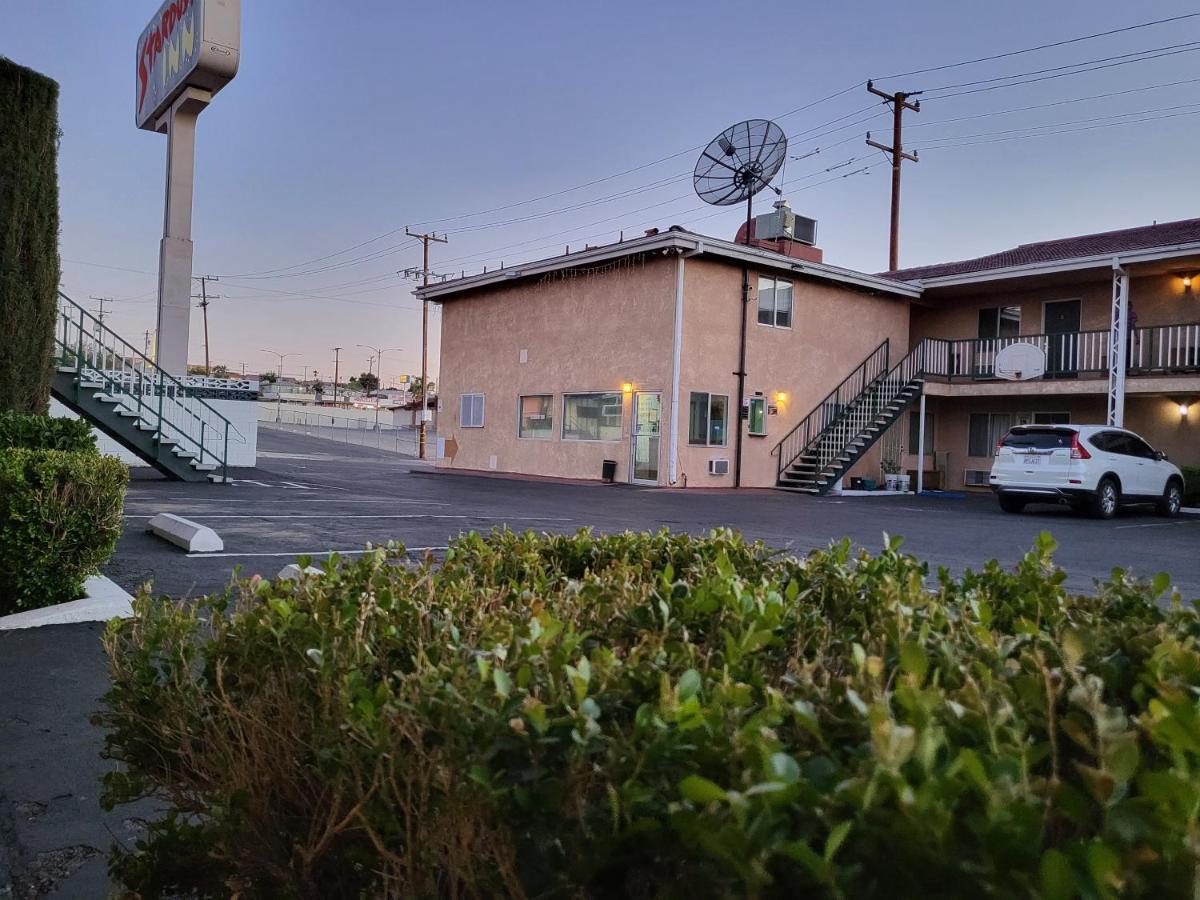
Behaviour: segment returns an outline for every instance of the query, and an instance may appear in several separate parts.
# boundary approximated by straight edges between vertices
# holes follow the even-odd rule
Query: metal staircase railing
[[[887,374],[890,340],[885,338],[865,359],[777,444],[773,451],[777,458],[777,481],[784,471],[820,439],[842,416],[846,409],[878,380]]]
[[[862,384],[862,390],[831,407],[831,399],[843,389],[841,385],[777,445],[777,481],[783,481],[785,472],[802,459],[814,487],[820,486],[819,478],[832,469],[845,470],[870,446],[919,392],[925,376],[945,374],[948,363],[948,341],[925,338],[891,369],[887,368],[886,341],[867,358],[843,384]],[[872,378],[863,378],[860,374],[874,366],[881,349],[884,353],[883,372]],[[827,478],[824,487],[833,482]]]
[[[76,391],[92,390],[102,392],[116,405],[126,410],[134,421],[143,423],[153,433],[156,443],[174,444],[172,452],[182,458],[193,457],[201,466],[212,464],[221,470],[222,480],[227,480],[230,432],[236,430],[227,419],[178,379],[162,370],[149,358],[60,290],[55,338],[57,366],[76,371]]]

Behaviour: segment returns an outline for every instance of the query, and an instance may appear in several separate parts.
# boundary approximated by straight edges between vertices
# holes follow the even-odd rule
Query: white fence
[[[338,409],[329,411],[283,403],[258,402],[259,426],[317,437],[350,445],[371,447],[414,457],[418,455],[419,434],[417,430],[409,425],[396,425],[390,411],[380,409],[378,426],[375,424],[375,410]],[[436,440],[431,428],[427,433],[427,452],[431,455]]]

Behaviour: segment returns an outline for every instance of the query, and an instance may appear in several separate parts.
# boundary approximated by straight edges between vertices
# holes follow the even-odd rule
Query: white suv
[[[1084,425],[1025,425],[1012,428],[999,442],[989,480],[1003,510],[1017,514],[1030,502],[1066,503],[1104,520],[1115,515],[1119,506],[1127,504],[1154,504],[1160,515],[1175,516],[1182,505],[1183,479],[1180,470],[1133,432],[1117,427]]]

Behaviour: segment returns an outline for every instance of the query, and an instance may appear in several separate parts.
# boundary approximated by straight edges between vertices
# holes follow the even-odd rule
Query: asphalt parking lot
[[[308,436],[262,429],[258,469],[238,471],[231,486],[166,483],[147,471],[136,473],[127,497],[125,532],[105,574],[130,591],[150,581],[155,592],[186,598],[221,589],[237,566],[242,574],[272,576],[301,554],[359,553],[367,542],[400,541],[414,551],[439,551],[457,534],[499,526],[562,533],[590,525],[601,531],[666,527],[696,533],[726,525],[781,549],[802,554],[845,536],[866,549],[878,549],[884,532],[904,537],[906,551],[958,573],[994,557],[1006,566],[1016,562],[1042,530],[1050,530],[1061,545],[1055,558],[1067,572],[1070,587],[1086,591],[1118,565],[1145,577],[1166,570],[1189,599],[1200,599],[1200,517],[1158,518],[1146,510],[1130,510],[1108,523],[1080,517],[1063,508],[1031,506],[1023,515],[1003,514],[989,495],[952,499],[926,497],[820,498],[771,491],[721,492],[560,483],[462,474],[437,474],[429,467],[388,452],[348,447]],[[188,554],[144,532],[148,519],[159,512],[173,512],[214,528],[226,544],[220,554]]]
[[[925,497],[817,498],[770,491],[720,492],[556,483],[474,475],[446,475],[394,453],[344,445],[304,435],[261,429],[259,467],[235,472],[231,485],[166,483],[149,471],[136,471],[127,497],[125,530],[105,574],[131,592],[149,581],[156,593],[187,598],[222,589],[234,570],[271,577],[297,556],[360,552],[367,542],[401,541],[414,552],[438,552],[459,533],[499,526],[565,533],[590,525],[601,531],[666,527],[696,533],[727,525],[781,549],[801,554],[845,536],[866,549],[879,549],[884,532],[905,537],[905,550],[956,573],[994,558],[1007,566],[1016,562],[1042,530],[1050,530],[1061,545],[1055,559],[1068,573],[1068,586],[1084,592],[1118,565],[1144,577],[1167,571],[1187,599],[1200,599],[1200,517],[1164,520],[1142,511],[1125,512],[1109,523],[1080,518],[1063,509],[1035,506],[1019,517],[1002,513],[990,496],[949,499]],[[0,822],[0,896],[95,897],[107,895],[104,855],[112,841],[136,839],[139,825],[129,809],[103,814],[98,805],[103,736],[87,722],[107,686],[99,640],[103,625],[89,623],[0,633]],[[144,532],[149,517],[169,511],[214,527],[225,542],[220,554],[189,554]]]

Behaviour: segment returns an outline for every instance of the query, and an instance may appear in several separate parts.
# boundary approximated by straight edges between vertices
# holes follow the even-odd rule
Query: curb
[[[69,624],[85,622],[107,621],[113,618],[127,618],[132,616],[132,596],[102,574],[88,578],[85,584],[85,595],[82,599],[43,608],[29,610],[0,617],[0,631],[40,627],[50,625]]]

